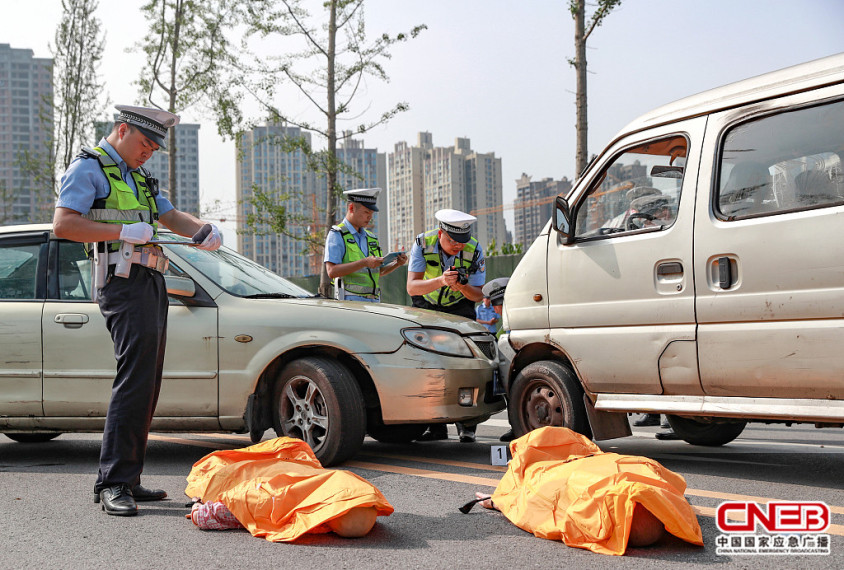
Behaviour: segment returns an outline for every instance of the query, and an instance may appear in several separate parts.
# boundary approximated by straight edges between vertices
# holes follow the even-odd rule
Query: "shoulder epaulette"
[[[80,152],[76,157],[85,158],[99,158],[99,153],[95,151],[95,150],[91,148],[86,146],[82,146]]]

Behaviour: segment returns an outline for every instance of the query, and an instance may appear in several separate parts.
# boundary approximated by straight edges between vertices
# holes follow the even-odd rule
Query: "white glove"
[[[126,224],[122,225],[122,229],[120,235],[120,240],[133,244],[144,244],[150,241],[153,237],[154,231],[151,225],[143,222],[137,222],[132,224]]]
[[[223,243],[221,235],[216,225],[212,224],[207,224],[211,226],[211,231],[198,247],[200,249],[211,251],[217,250]]]

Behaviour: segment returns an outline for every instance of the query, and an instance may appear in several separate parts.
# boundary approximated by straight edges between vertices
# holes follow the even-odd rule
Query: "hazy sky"
[[[493,152],[502,159],[504,203],[515,199],[515,180],[525,172],[535,179],[575,177],[575,76],[566,59],[573,57],[573,23],[564,0],[366,0],[366,23],[370,34],[405,31],[423,22],[429,28],[416,39],[395,47],[385,67],[392,81],[386,84],[371,80],[357,101],[363,118],[373,118],[400,100],[409,103],[410,110],[364,137],[366,145],[388,153],[399,140],[414,144],[418,131],[431,131],[435,146],[451,146],[456,137],[470,137],[474,151]],[[844,51],[844,0],[625,0],[590,37],[587,52],[589,68],[589,153],[597,153],[612,136],[635,117],[659,105],[730,82]],[[139,13],[140,0],[101,1],[98,15],[106,32],[106,50],[100,72],[113,103],[134,103],[137,96],[132,83],[140,66],[140,55],[124,51],[144,36],[146,23]],[[34,50],[36,57],[50,57],[49,50],[61,12],[61,0],[30,0],[4,3],[0,27],[0,42]],[[233,212],[235,196],[234,144],[220,141],[213,123],[197,109],[183,111],[183,121],[200,122],[200,189],[203,205],[219,199]],[[306,119],[316,121],[310,107],[291,95],[276,104]],[[226,243],[234,245],[233,223],[225,223]],[[323,0],[309,0],[316,14]],[[512,232],[511,210],[505,216]]]

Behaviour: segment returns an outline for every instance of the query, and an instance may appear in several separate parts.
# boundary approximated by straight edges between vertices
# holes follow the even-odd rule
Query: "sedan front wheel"
[[[363,398],[360,389],[352,375],[346,367],[336,361],[320,357],[304,357],[289,363],[282,371],[275,385],[273,413],[274,428],[277,435],[302,439],[309,445],[324,467],[340,463],[353,456],[362,444],[366,429],[366,416]]]

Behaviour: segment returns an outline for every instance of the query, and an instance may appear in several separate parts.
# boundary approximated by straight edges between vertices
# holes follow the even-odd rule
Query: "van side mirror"
[[[564,196],[557,196],[555,203],[554,223],[553,224],[554,229],[565,238],[565,243],[569,243],[572,236],[572,229],[570,208]]]

